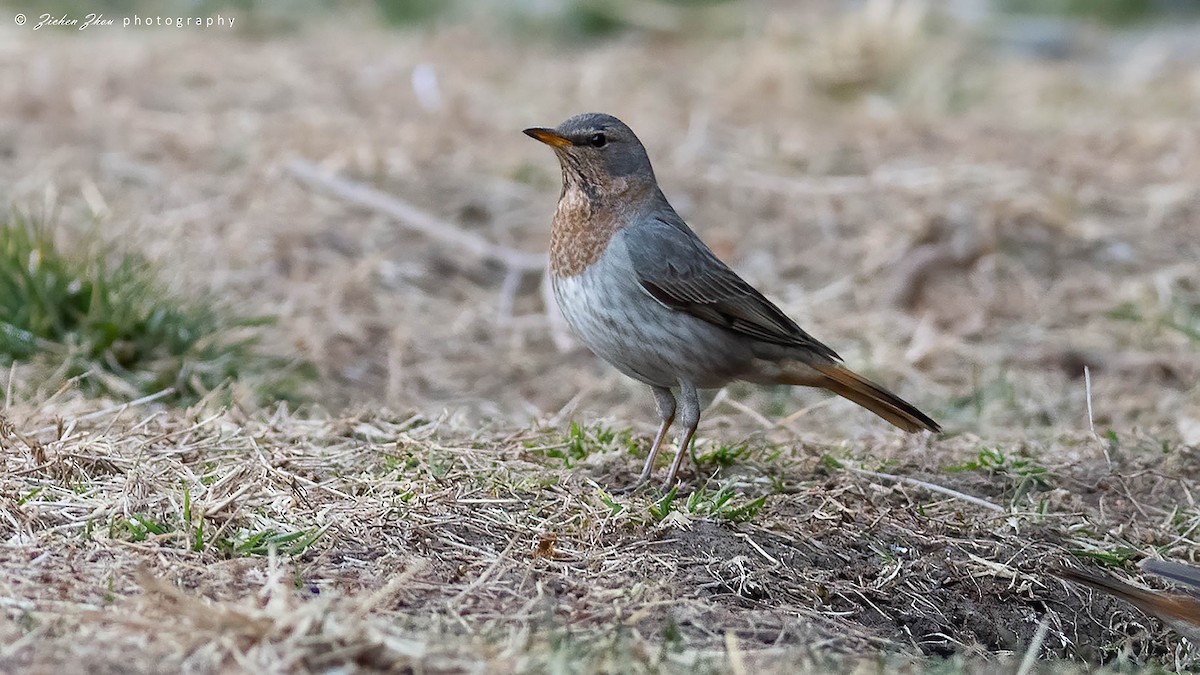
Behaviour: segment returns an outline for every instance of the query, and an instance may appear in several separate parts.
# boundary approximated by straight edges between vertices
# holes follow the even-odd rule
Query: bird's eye
[[[607,139],[605,133],[596,133],[591,136],[588,141],[589,145],[596,148],[603,148],[607,143]]]

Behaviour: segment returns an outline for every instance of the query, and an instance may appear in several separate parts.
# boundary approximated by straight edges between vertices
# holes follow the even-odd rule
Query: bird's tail
[[[1191,640],[1200,642],[1200,601],[1189,595],[1169,594],[1136,587],[1106,575],[1100,576],[1074,569],[1059,567],[1049,571],[1062,579],[1092,587],[1134,605],[1144,612],[1159,619]],[[1185,583],[1190,583],[1195,573],[1194,567],[1190,572],[1184,570]],[[1173,573],[1178,569],[1168,569],[1168,577],[1174,579]],[[1168,563],[1168,567],[1173,567],[1174,563]]]
[[[790,369],[785,368],[776,381],[780,383],[816,387],[826,389],[867,409],[895,426],[908,432],[924,430],[938,432],[942,429],[935,421],[915,407],[884,388],[842,366],[830,363],[821,365],[805,364],[803,368]]]
[[[1094,588],[1126,601],[1154,615],[1159,615],[1154,611],[1156,596],[1154,592],[1140,588],[1108,576],[1099,576],[1071,568],[1061,567],[1050,570],[1052,574],[1062,579]]]

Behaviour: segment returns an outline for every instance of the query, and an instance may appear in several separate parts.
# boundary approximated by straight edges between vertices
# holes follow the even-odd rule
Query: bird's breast
[[[552,275],[560,277],[574,277],[579,275],[597,262],[604,253],[615,232],[622,228],[618,211],[606,208],[599,200],[594,200],[580,190],[572,189],[564,192],[558,203],[552,226],[550,249],[550,270]]]

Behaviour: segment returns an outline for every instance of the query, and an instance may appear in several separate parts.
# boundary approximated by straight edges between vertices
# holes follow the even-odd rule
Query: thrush
[[[1142,570],[1184,585],[1188,593],[1168,593],[1137,587],[1107,575],[1100,575],[1062,567],[1052,572],[1060,578],[1091,587],[1128,602],[1147,614],[1157,618],[1196,644],[1200,644],[1200,568],[1176,562],[1153,560],[1147,560],[1142,563]]]
[[[701,416],[698,389],[719,388],[737,379],[762,384],[798,385],[825,389],[850,400],[907,432],[941,430],[934,420],[888,390],[841,365],[839,354],[806,332],[716,256],[674,210],[659,187],[645,148],[629,127],[611,115],[590,113],[574,116],[554,128],[529,128],[524,133],[554,149],[562,170],[562,189],[552,224],[549,263],[553,293],[568,324],[585,346],[626,375],[650,386],[661,423],[636,486],[649,479],[658,453],[674,421],[684,427],[663,486],[673,486]]]

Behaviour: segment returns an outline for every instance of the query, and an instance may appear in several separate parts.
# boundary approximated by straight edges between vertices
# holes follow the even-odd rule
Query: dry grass
[[[1111,555],[1121,547],[1156,549],[1177,558],[1195,547],[1196,510],[1174,503],[1194,482],[1165,478],[1161,461],[1127,460],[1105,469],[1095,442],[1082,437],[1044,448],[1057,459],[1037,470],[937,471],[921,444],[879,442],[864,460],[1003,505],[1000,513],[918,488],[856,475],[822,453],[848,450],[752,443],[727,466],[708,456],[687,491],[710,499],[720,485],[733,488],[736,508],[761,495],[766,505],[752,517],[679,499],[666,509],[657,495],[613,496],[600,486],[632,480],[635,463],[622,436],[588,428],[571,437],[548,429],[456,431],[456,420],[369,414],[328,418],[197,410],[145,414],[132,410],[22,438],[5,447],[6,542],[0,550],[6,611],[4,664],[34,669],[108,662],[135,670],[317,670],[346,665],[390,669],[527,671],[577,661],[599,670],[725,668],[731,643],[756,670],[786,672],[797,658],[822,671],[850,655],[886,651],[895,664],[923,655],[1017,658],[1043,618],[1050,627],[1043,655],[1097,660],[1120,648],[1131,658],[1189,662],[1181,644],[1135,612],[1063,585],[1043,571],[1074,554]],[[966,439],[945,441],[940,453],[963,456],[977,445]],[[8,415],[28,421],[50,418],[16,405]],[[262,534],[271,533],[289,558],[274,557]]]
[[[0,670],[294,671],[357,667],[420,672],[626,670],[780,672],[838,670],[1015,669],[1043,621],[1042,657],[1196,666],[1188,645],[1136,611],[1047,577],[1046,566],[1079,555],[1118,566],[1147,555],[1198,558],[1200,259],[1200,65],[1146,48],[1118,46],[1084,61],[1042,62],[980,49],[968,31],[903,28],[904,68],[840,83],[835,97],[813,60],[829,53],[888,58],[827,40],[887,41],[869,19],[835,21],[766,4],[736,36],[678,37],[649,31],[580,48],[499,36],[474,23],[398,35],[351,22],[268,39],[182,30],[61,35],[1,29],[0,198],[21,208],[53,209],[65,238],[97,221],[104,236],[159,263],[176,286],[209,289],[281,320],[265,334],[275,351],[311,359],[321,371],[322,399],[300,411],[250,408],[235,382],[226,408],[207,400],[188,410],[150,406],[81,419],[112,402],[88,400],[27,364],[6,373],[0,478]],[[577,348],[559,352],[534,279],[517,287],[511,315],[500,310],[505,271],[319,193],[283,170],[296,156],[375,187],[493,242],[533,253],[543,251],[558,178],[552,157],[517,131],[593,108],[621,115],[642,134],[668,196],[715,249],[824,342],[931,413],[950,431],[941,439],[903,438],[851,406],[810,392],[729,387],[706,412],[698,456],[674,502],[605,492],[632,479],[654,421],[649,396]],[[432,65],[443,108],[426,109],[411,83],[414,65]],[[978,499],[998,509],[919,486],[912,479]],[[1091,367],[1092,433],[1082,372]]]

